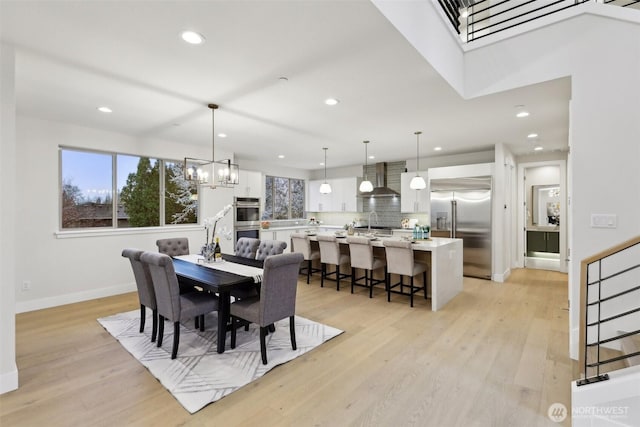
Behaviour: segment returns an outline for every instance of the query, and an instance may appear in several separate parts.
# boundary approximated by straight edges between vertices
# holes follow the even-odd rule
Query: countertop
[[[427,240],[418,240],[412,244],[412,248],[417,251],[426,251],[431,252],[439,248],[460,242],[463,240],[461,239],[443,238],[433,237]],[[387,240],[404,240],[400,237],[395,236],[377,236],[371,241],[373,247],[384,247],[383,241]],[[334,235],[332,232],[320,232],[319,235]],[[338,241],[346,243],[346,237],[344,238],[339,238]],[[312,240],[316,240],[315,236],[310,236]]]
[[[313,224],[301,224],[299,225],[292,225],[282,226],[272,225],[268,228],[261,228],[262,231],[268,231],[289,230],[317,230],[318,228],[341,229],[345,227],[341,225],[319,224],[311,225]]]
[[[530,231],[553,232],[558,232],[560,231],[558,226],[530,226],[525,230]]]

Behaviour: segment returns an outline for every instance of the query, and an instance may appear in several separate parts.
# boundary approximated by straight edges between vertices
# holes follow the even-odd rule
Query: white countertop
[[[261,230],[267,231],[290,230],[302,230],[311,229],[316,230],[319,228],[340,229],[344,229],[344,226],[340,225],[320,224],[311,225],[313,224],[305,224],[282,226],[272,225],[268,228],[261,228]]]
[[[559,232],[559,226],[530,226],[525,230],[529,231],[533,231],[552,232]]]
[[[412,244],[412,248],[417,251],[433,251],[441,247],[447,246],[462,241],[462,239],[442,238],[432,237],[431,239],[425,240],[419,240]],[[387,240],[394,240],[398,241],[403,239],[397,236],[376,236],[372,241],[372,246],[379,247],[384,247],[383,241]],[[328,232],[320,232],[319,235],[334,235],[334,233]],[[338,238],[339,241],[346,244],[346,238]],[[311,236],[311,240],[315,240],[315,236]]]

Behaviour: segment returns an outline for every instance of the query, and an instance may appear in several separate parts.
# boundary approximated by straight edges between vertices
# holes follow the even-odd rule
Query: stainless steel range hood
[[[399,196],[400,194],[391,188],[387,187],[387,164],[384,162],[380,162],[375,164],[376,172],[373,192],[364,193],[360,193],[361,196],[366,197],[388,197]]]

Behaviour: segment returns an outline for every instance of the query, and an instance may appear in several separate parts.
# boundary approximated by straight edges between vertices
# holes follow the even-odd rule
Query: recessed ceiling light
[[[535,146],[534,149],[534,151],[539,151],[543,150],[543,147],[541,146]]]
[[[532,138],[537,138],[538,136],[538,134],[536,133],[531,133],[527,135],[527,138],[534,139]]]
[[[104,113],[112,113],[112,109],[106,106],[99,106],[101,107],[97,107],[97,110]]]
[[[196,32],[188,30],[181,32],[181,38],[186,42],[190,44],[198,45],[204,43],[205,39],[206,38],[202,35]]]
[[[441,151],[442,149],[442,147],[438,146],[436,147],[434,147],[434,151]]]
[[[279,159],[284,159],[285,157],[285,156],[281,154],[279,155],[278,156]]]
[[[227,136],[227,134],[223,133],[219,133],[217,136],[221,138],[226,138]]]
[[[529,116],[529,112],[526,110],[524,105],[516,105],[515,107],[517,112],[516,113],[516,117],[521,118]]]
[[[339,102],[340,101],[334,98],[329,98],[325,100],[325,104],[328,105],[333,106],[338,104]]]
[[[324,166],[325,163],[324,162],[320,162],[319,164],[320,166]]]
[[[375,159],[375,156],[373,155],[369,155],[369,157],[367,158],[371,159]]]

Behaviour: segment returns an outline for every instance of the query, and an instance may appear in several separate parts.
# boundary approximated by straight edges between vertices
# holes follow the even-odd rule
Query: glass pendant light
[[[416,176],[411,179],[409,187],[415,190],[421,190],[426,188],[426,183],[423,177],[419,175],[419,135],[423,132],[419,131],[414,132],[417,138],[417,144],[416,167]]]
[[[359,187],[359,191],[364,193],[373,191],[373,187],[372,182],[368,180],[367,173],[367,165],[368,167],[367,158],[368,158],[367,154],[367,145],[370,141],[362,141],[365,145],[365,160],[364,179],[361,183]]]
[[[324,149],[323,147],[325,160],[324,163],[324,183],[320,186],[319,190],[321,194],[328,194],[332,192],[331,186],[327,183],[326,174],[326,165],[327,161],[326,160],[327,152],[328,148],[325,147]]]

